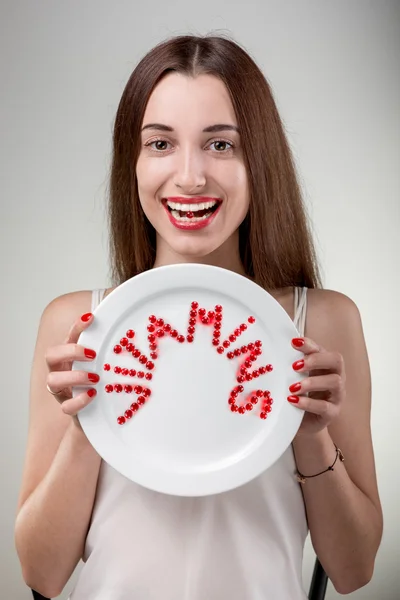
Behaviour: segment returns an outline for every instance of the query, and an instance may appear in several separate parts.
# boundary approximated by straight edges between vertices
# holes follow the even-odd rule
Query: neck
[[[187,254],[183,255],[178,253],[157,236],[157,246],[156,257],[154,267],[164,266],[173,264],[196,263],[219,267],[227,269],[246,277],[244,266],[240,258],[238,235],[236,240],[229,239],[221,246],[212,252],[206,255]]]

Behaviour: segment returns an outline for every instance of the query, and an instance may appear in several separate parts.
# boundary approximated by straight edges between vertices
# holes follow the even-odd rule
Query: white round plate
[[[288,403],[289,386],[302,377],[293,370],[292,363],[303,355],[291,347],[291,338],[299,336],[295,326],[281,305],[261,287],[244,277],[221,268],[196,264],[179,264],[153,269],[127,280],[108,295],[95,311],[94,323],[80,335],[79,344],[95,350],[97,355],[93,362],[74,362],[73,369],[97,372],[100,376],[95,400],[78,414],[80,423],[91,444],[105,461],[130,480],[155,491],[182,496],[200,496],[219,493],[242,485],[259,475],[276,461],[290,445],[301,423],[304,412]],[[261,342],[262,353],[255,358],[247,373],[272,364],[273,369],[242,383],[237,382],[240,367],[254,349],[231,358],[229,353],[255,342]],[[245,389],[234,400],[237,407],[250,403],[257,390],[269,392],[273,401],[266,419],[260,417],[265,399],[264,394],[249,412],[233,412],[228,401],[234,388],[239,385]],[[156,333],[148,331],[150,316],[155,316],[183,336],[185,341],[181,343],[168,332],[157,339],[157,358],[151,359],[148,336]],[[186,341],[192,302],[214,314],[211,324],[203,324],[197,314],[193,342]],[[117,421],[143,394],[140,390],[125,391],[126,385],[146,387],[150,393],[136,412],[121,425]],[[223,307],[219,346],[213,346],[214,323],[218,321],[216,306]],[[244,323],[240,336],[221,352],[217,350]],[[129,329],[136,334],[128,340],[135,348],[120,344]],[[133,356],[135,349],[148,359],[145,365]],[[132,375],[113,372],[116,366],[130,371]],[[151,380],[133,374],[140,372],[151,375]],[[74,396],[87,388],[75,387]],[[123,349],[119,354],[113,350],[117,344]],[[105,363],[110,365],[110,371],[103,370]],[[254,324],[248,321],[254,316]]]

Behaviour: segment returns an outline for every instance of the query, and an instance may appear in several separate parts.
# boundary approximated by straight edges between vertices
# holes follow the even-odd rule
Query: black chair
[[[317,557],[316,559],[309,591],[308,600],[324,600],[326,593],[327,586],[328,582],[328,577]]]
[[[317,557],[315,563],[308,598],[310,600],[324,600],[326,593],[327,586],[328,582],[328,577],[325,572]],[[46,598],[37,592],[32,590],[34,600],[52,600],[50,599]]]

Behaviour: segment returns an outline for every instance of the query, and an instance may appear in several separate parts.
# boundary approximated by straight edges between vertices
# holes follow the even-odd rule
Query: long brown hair
[[[115,118],[109,197],[110,254],[113,281],[117,286],[133,276],[153,267],[156,253],[155,231],[142,210],[137,190],[136,165],[140,150],[140,132],[147,102],[155,86],[167,73],[175,72],[189,76],[209,74],[219,77],[228,89],[237,118],[249,184],[250,202],[249,211],[239,230],[240,255],[247,275],[266,290],[292,286],[320,287],[320,278],[314,249],[292,155],[269,84],[249,54],[235,42],[222,36],[199,36],[186,35],[174,37],[159,44],[146,54],[133,71],[123,92]]]

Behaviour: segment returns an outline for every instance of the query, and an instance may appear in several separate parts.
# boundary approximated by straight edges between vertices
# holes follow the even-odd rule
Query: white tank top
[[[102,460],[94,507],[85,547],[84,564],[69,600],[303,600],[307,598],[302,583],[302,569],[303,549],[308,530],[304,504],[300,487],[294,476],[296,469],[291,445],[275,464],[254,480],[229,492],[203,497],[176,497],[152,491],[131,482]],[[296,290],[294,320],[300,335],[304,335],[307,297],[307,289]],[[104,297],[104,290],[93,290],[92,312]]]

